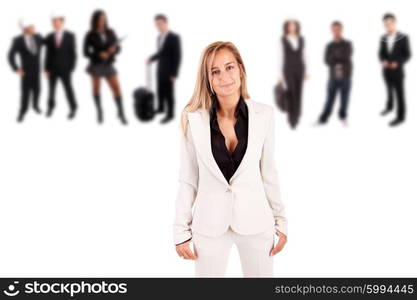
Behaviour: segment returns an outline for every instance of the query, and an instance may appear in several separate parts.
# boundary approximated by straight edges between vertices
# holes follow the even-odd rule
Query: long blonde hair
[[[199,68],[198,70],[196,82],[193,94],[191,98],[184,108],[181,115],[181,129],[185,136],[187,135],[187,125],[188,120],[186,116],[187,112],[193,112],[201,108],[204,109],[209,110],[212,102],[211,97],[215,94],[210,82],[211,75],[209,66],[212,65],[216,52],[221,49],[227,49],[231,51],[238,63],[240,70],[241,79],[240,94],[245,100],[250,98],[247,90],[246,71],[243,61],[239,52],[235,45],[230,42],[217,41],[217,42],[212,43],[205,48],[200,58]]]

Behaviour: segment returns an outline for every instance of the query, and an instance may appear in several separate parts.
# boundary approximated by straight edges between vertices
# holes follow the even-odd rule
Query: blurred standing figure
[[[76,53],[76,44],[74,34],[64,29],[65,19],[63,15],[53,14],[52,17],[52,24],[54,31],[47,36],[45,40],[46,49],[45,66],[44,65],[45,75],[49,81],[49,94],[47,116],[51,116],[55,107],[55,91],[58,78],[62,82],[70,109],[68,116],[69,119],[73,119],[75,116],[77,105],[71,81],[71,74],[75,68],[77,56]]]
[[[347,126],[347,115],[349,96],[351,87],[352,63],[351,59],[353,50],[351,42],[343,38],[343,26],[338,20],[332,23],[331,28],[333,35],[333,40],[327,46],[325,52],[325,62],[329,67],[329,79],[327,85],[327,99],[322,113],[319,118],[318,124],[325,124],[331,114],[337,93],[340,91],[341,97],[339,112],[339,117],[345,126]]]
[[[20,24],[23,34],[20,35],[14,38],[8,54],[8,59],[12,68],[21,78],[21,99],[20,108],[17,120],[18,122],[22,122],[29,106],[29,100],[32,96],[32,104],[35,111],[40,114],[39,101],[40,90],[41,86],[40,81],[40,61],[42,42],[43,44],[42,37],[36,33],[34,23],[27,20],[22,20]],[[19,65],[16,61],[16,56],[19,56]]]
[[[301,31],[299,22],[296,20],[287,20],[283,26],[283,35],[281,39],[282,51],[278,57],[279,63],[279,76],[278,81],[284,84],[287,94],[288,106],[287,111],[289,124],[294,130],[298,123],[301,113],[301,108],[303,81],[307,78],[306,73],[305,44],[304,38],[300,34]]]
[[[387,32],[381,39],[379,53],[379,58],[382,64],[383,70],[383,75],[387,88],[388,98],[385,109],[381,113],[382,116],[386,115],[393,110],[394,102],[394,91],[395,93],[396,105],[397,113],[396,118],[389,123],[390,126],[396,126],[405,121],[406,111],[406,106],[404,92],[404,73],[403,66],[409,59],[411,55],[408,36],[401,32],[397,31],[396,20],[395,15],[388,13],[383,16],[384,25]]]
[[[118,112],[118,116],[123,125],[128,124],[124,114],[121,91],[117,75],[117,72],[113,65],[115,59],[115,55],[120,52],[120,40],[118,39],[114,30],[108,27],[107,18],[105,12],[101,10],[97,10],[92,14],[91,25],[91,29],[86,35],[84,42],[84,55],[89,58],[90,63],[86,71],[92,76],[93,90],[93,96],[97,111],[98,123],[103,123],[103,112],[101,104],[100,87],[100,83],[102,76],[106,79],[113,93]]]
[[[158,105],[157,112],[162,113],[166,109],[166,114],[165,118],[161,120],[161,123],[166,123],[173,119],[175,114],[174,83],[178,76],[181,59],[181,44],[179,35],[169,30],[167,17],[161,14],[155,15],[155,24],[160,34],[157,40],[157,47],[158,51],[147,60],[148,64],[154,61],[158,61],[157,72]]]

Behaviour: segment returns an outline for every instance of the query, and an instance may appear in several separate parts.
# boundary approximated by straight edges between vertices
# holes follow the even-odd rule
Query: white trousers
[[[194,250],[197,254],[197,258],[195,261],[195,277],[224,277],[231,248],[233,244],[236,244],[239,253],[243,275],[245,277],[273,277],[273,256],[269,256],[270,250],[274,247],[275,237],[275,229],[273,228],[259,234],[247,235],[238,234],[229,227],[228,231],[219,237],[210,237],[194,232],[192,238]]]

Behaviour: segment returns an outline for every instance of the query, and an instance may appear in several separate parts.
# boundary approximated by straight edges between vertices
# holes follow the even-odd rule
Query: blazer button
[[[230,187],[229,189],[228,187],[226,190],[227,193],[230,193],[231,191]]]

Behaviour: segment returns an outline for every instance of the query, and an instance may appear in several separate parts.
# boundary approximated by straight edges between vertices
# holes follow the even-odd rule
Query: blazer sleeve
[[[172,76],[177,77],[178,77],[180,63],[181,63],[182,56],[181,45],[181,40],[179,35],[176,35],[174,40],[173,47],[173,71],[172,69],[173,73]]]
[[[70,40],[71,41],[70,44],[69,48],[70,52],[70,56],[71,64],[70,62],[71,67],[71,71],[73,71],[75,69],[77,61],[76,41],[76,39],[75,34],[71,33],[70,36],[71,37]]]
[[[12,45],[8,53],[8,60],[10,65],[13,70],[14,71],[16,71],[20,68],[19,67],[16,61],[16,55],[18,52],[18,42],[17,38],[14,38],[12,42]]]
[[[381,61],[386,60],[386,52],[384,51],[385,47],[385,37],[382,37],[380,41],[379,52],[378,51],[379,60]]]
[[[278,72],[278,79],[282,79],[284,88],[286,89],[287,87],[286,80],[285,82],[284,69],[283,71],[285,59],[284,42],[284,37],[283,37],[279,39],[278,52],[277,60]]]
[[[180,165],[179,180],[180,186],[177,195],[175,205],[175,218],[173,226],[174,242],[177,245],[191,239],[192,235],[191,231],[192,215],[192,208],[196,197],[198,186],[198,166],[194,144],[192,138],[190,126],[188,121],[186,137],[182,132],[181,134],[180,149]]]
[[[399,60],[400,65],[401,64],[404,64],[410,59],[411,55],[410,45],[408,36],[406,34],[403,39],[403,44],[401,56]]]
[[[43,42],[45,47],[45,54],[44,65],[44,69],[46,72],[50,72],[51,68],[51,62],[50,45],[50,36],[48,35],[44,40]]]
[[[331,66],[333,63],[333,57],[331,51],[331,47],[329,43],[326,47],[325,52],[325,56],[324,60],[326,65]]]
[[[91,36],[88,32],[84,38],[83,49],[84,56],[90,59],[93,59],[94,57],[93,50],[90,48],[92,47],[91,42]]]
[[[260,168],[265,192],[275,220],[275,230],[287,235],[287,219],[285,215],[285,207],[281,200],[280,190],[277,171],[274,157],[275,141],[275,127],[274,112],[272,108],[270,108],[270,122],[268,131],[264,142],[260,164]]]

